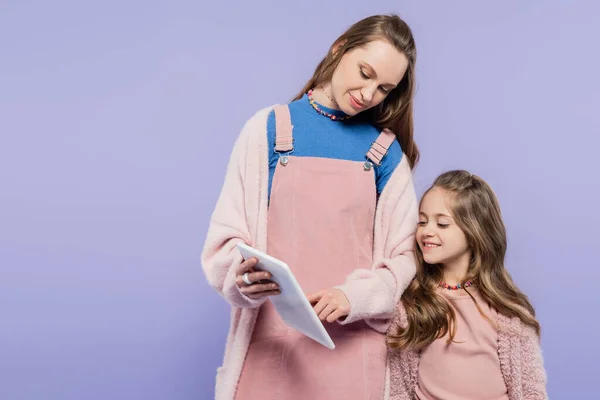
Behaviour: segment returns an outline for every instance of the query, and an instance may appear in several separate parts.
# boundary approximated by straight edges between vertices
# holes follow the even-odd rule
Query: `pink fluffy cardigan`
[[[547,379],[542,356],[539,339],[533,328],[525,325],[517,318],[509,318],[497,312],[496,321],[499,327],[498,340],[498,353],[502,374],[504,378],[510,400],[544,400],[548,398],[546,391]],[[419,357],[418,352],[411,350],[407,351],[389,350],[390,382],[390,400],[412,400],[418,380]],[[404,328],[408,323],[404,308],[400,302],[395,322]]]
[[[241,294],[235,283],[235,270],[243,260],[235,246],[239,241],[266,252],[267,238],[267,221],[268,173],[267,117],[272,107],[268,107],[255,114],[245,125],[235,144],[229,161],[223,186],[212,216],[201,258],[204,271],[210,285],[232,305],[229,333],[226,346],[223,365],[217,370],[216,385],[216,400],[233,400],[259,307],[265,300],[252,300]],[[413,253],[414,235],[418,218],[418,205],[412,179],[412,172],[404,155],[400,163],[390,178],[379,198],[375,216],[373,264],[352,273],[338,286],[346,295],[351,305],[351,312],[344,321],[339,323],[346,324],[363,319],[374,329],[384,334],[390,325],[401,295],[414,276],[416,270]]]

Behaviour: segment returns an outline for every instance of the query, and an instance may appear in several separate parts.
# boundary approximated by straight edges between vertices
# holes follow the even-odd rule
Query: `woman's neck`
[[[339,106],[334,100],[331,90],[331,83],[323,83],[325,84],[318,85],[314,88],[313,93],[313,97],[315,101],[319,104],[328,108],[336,110],[340,110]]]

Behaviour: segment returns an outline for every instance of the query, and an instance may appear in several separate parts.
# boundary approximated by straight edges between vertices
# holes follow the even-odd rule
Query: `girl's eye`
[[[360,69],[360,74],[363,79],[370,79],[369,76],[368,76],[364,73],[362,69]]]
[[[438,223],[438,226],[443,229],[447,228],[449,225],[450,224],[444,224]]]
[[[424,226],[428,223],[425,221],[419,221],[418,224],[418,226]]]

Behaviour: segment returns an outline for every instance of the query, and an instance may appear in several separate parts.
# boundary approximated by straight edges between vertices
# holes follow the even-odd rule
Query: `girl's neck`
[[[449,285],[456,285],[461,283],[465,278],[467,274],[469,263],[471,257],[470,253],[466,253],[457,259],[442,265],[443,269],[443,282]]]

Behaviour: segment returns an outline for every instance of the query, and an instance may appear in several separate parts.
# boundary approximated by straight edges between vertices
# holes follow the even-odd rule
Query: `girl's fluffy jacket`
[[[546,385],[547,379],[542,357],[539,339],[534,329],[524,325],[519,318],[509,318],[499,313],[496,317],[496,322],[499,326],[498,345],[498,352],[501,369],[508,392],[509,400],[547,400]],[[406,351],[390,350],[389,354],[390,376],[390,400],[412,400],[418,379],[419,357],[418,352],[411,350]],[[401,302],[395,323],[406,328],[408,323],[406,313]]]

